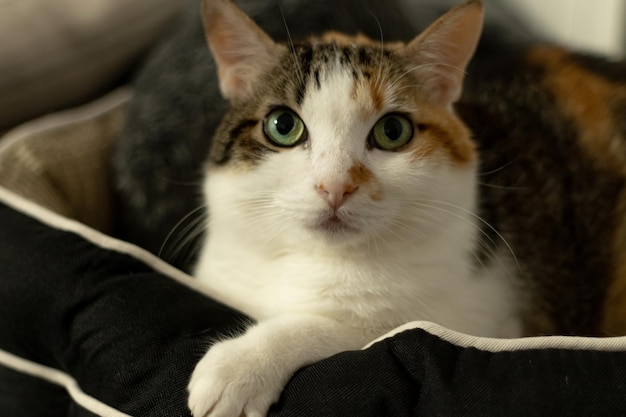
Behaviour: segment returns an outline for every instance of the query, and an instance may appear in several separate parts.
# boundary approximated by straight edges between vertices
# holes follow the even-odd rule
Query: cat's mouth
[[[315,229],[320,230],[320,231],[333,234],[354,232],[358,230],[343,217],[335,213],[330,213],[327,215],[322,216],[315,226]]]

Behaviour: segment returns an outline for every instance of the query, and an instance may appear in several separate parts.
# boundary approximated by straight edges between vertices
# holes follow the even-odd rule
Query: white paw
[[[249,343],[244,337],[225,341],[214,345],[198,364],[195,369],[188,387],[189,391],[189,398],[188,405],[194,417],[239,417],[243,415],[247,417],[265,417],[270,405],[278,400],[283,386],[291,375],[282,371],[277,364],[281,359],[274,360],[272,352],[265,352],[260,348]]]

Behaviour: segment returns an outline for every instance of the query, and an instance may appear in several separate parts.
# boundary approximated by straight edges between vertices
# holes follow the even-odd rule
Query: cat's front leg
[[[284,386],[294,373],[300,368],[344,350],[362,347],[369,337],[362,332],[325,317],[310,315],[296,315],[275,317],[252,327],[242,336],[215,344],[197,365],[193,373],[189,386],[189,407],[195,417],[240,417],[243,413],[247,417],[264,417],[271,404],[277,401]]]

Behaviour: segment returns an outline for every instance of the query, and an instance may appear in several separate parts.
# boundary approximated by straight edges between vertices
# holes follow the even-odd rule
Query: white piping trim
[[[0,350],[0,364],[15,371],[48,381],[50,383],[64,387],[71,397],[78,405],[95,414],[102,417],[132,417],[115,409],[87,394],[80,388],[75,379],[63,372],[16,356],[3,350]]]
[[[500,352],[522,350],[553,349],[611,351],[626,351],[626,337],[610,337],[604,338],[561,336],[531,337],[512,339],[502,339],[477,337],[457,332],[446,328],[434,323],[422,321],[415,321],[403,325],[380,337],[365,347],[368,347],[377,342],[407,330],[414,329],[423,329],[429,333],[455,345],[466,348],[471,347],[488,352]]]
[[[64,217],[23,197],[4,187],[0,186],[0,201],[20,212],[56,229],[71,232],[84,238],[97,246],[110,250],[129,255],[145,263],[156,271],[168,276],[180,283],[207,296],[215,298],[206,287],[187,274],[169,264],[148,251],[128,242],[111,237],[75,220]]]
[[[16,143],[20,141],[28,139],[32,135],[52,129],[83,122],[89,120],[107,112],[127,102],[132,98],[133,92],[131,88],[127,87],[121,87],[96,100],[82,106],[53,113],[33,120],[17,126],[0,137],[0,153],[4,152]]]

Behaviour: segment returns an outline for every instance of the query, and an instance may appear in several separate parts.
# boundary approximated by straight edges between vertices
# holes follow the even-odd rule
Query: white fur
[[[260,321],[241,337],[214,345],[199,364],[190,383],[190,404],[195,416],[238,417],[243,409],[248,417],[263,416],[293,373],[300,367],[345,349],[359,348],[373,338],[411,320],[431,320],[452,329],[475,335],[497,337],[519,336],[514,298],[503,267],[476,271],[473,253],[479,231],[474,213],[476,188],[473,167],[457,168],[442,154],[420,161],[412,161],[409,154],[366,149],[366,137],[376,121],[387,112],[397,110],[390,101],[382,112],[365,117],[361,107],[351,96],[354,81],[349,73],[329,73],[320,92],[311,87],[299,112],[309,131],[308,145],[271,155],[250,173],[220,168],[211,172],[205,185],[210,213],[210,232],[196,271],[197,277],[212,289],[214,296]],[[358,161],[371,170],[377,178],[376,184],[365,184],[350,197],[341,208],[342,220],[357,230],[333,234],[315,227],[321,217],[328,216],[328,206],[315,189],[315,184],[350,181],[348,170]],[[381,201],[372,200],[369,187],[378,187],[384,195]]]

